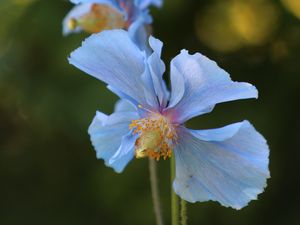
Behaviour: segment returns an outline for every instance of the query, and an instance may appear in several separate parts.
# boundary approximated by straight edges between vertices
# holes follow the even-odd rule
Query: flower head
[[[117,172],[122,172],[126,165],[134,158],[152,157],[157,160],[175,157],[176,163],[176,175],[173,185],[175,192],[182,198],[190,202],[214,200],[219,202],[223,205],[239,209],[247,205],[250,200],[256,199],[258,194],[262,192],[266,184],[266,180],[269,176],[268,163],[269,150],[265,140],[247,120],[216,129],[202,130],[192,130],[185,127],[183,123],[192,118],[210,112],[216,104],[239,99],[257,98],[257,89],[250,84],[241,82],[233,82],[228,74],[215,63],[206,57],[198,53],[190,55],[185,49],[171,61],[171,92],[167,88],[163,78],[165,66],[160,57],[163,43],[153,37],[149,37],[149,44],[153,50],[152,54],[148,55],[134,44],[128,33],[122,30],[115,30],[93,35],[85,40],[80,48],[72,53],[69,60],[74,66],[106,83],[109,89],[115,93],[121,98],[116,105],[115,112],[108,116],[98,111],[88,130],[98,158],[104,159],[106,165],[113,168]]]
[[[90,33],[97,33],[104,30],[119,29],[123,29],[128,30],[132,38],[142,49],[146,49],[145,44],[147,41],[149,31],[147,27],[152,21],[148,8],[151,4],[160,7],[162,4],[162,0],[70,0],[76,4],[63,20],[63,34],[67,35],[71,33],[77,33],[83,31]]]
[[[151,157],[158,160],[162,157],[166,159],[171,156],[173,147],[174,147],[177,141],[177,136],[176,127],[169,121],[167,117],[160,114],[160,113],[155,112],[147,114],[147,117],[142,118],[135,120],[129,125],[130,129],[133,129],[133,134],[138,134],[138,138],[135,145],[135,154],[136,158]]]

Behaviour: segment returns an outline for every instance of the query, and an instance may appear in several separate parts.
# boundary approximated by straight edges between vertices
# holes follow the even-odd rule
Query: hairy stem
[[[174,153],[171,158],[171,164],[170,162],[171,168],[170,167],[171,171],[171,205],[172,221],[172,225],[179,225],[179,199],[178,197],[173,190],[173,189],[172,185],[175,178],[175,158]]]
[[[181,225],[187,225],[187,202],[185,200],[181,199],[181,206],[180,213],[181,221]]]
[[[149,164],[150,180],[151,186],[152,196],[154,211],[156,219],[156,224],[159,225],[163,225],[163,221],[161,209],[159,194],[158,180],[157,175],[157,165],[154,159],[153,159],[149,157]]]

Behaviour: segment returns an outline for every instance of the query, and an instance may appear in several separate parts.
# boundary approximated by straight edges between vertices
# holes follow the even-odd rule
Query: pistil
[[[133,120],[129,127],[129,128],[133,130],[133,134],[139,134],[139,138],[137,140],[135,144],[135,154],[136,158],[143,158],[147,156],[158,160],[162,157],[165,160],[170,157],[171,157],[172,153],[172,149],[177,141],[176,125],[171,124],[168,119],[164,116],[158,113],[152,113],[146,118],[142,118],[137,120]]]

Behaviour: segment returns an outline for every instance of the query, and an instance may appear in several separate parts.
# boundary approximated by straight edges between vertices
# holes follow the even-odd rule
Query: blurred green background
[[[146,225],[155,224],[149,185],[148,160],[133,160],[122,174],[116,174],[112,169],[105,167],[102,160],[96,160],[95,153],[90,143],[87,129],[97,109],[110,114],[117,98],[105,88],[104,84],[87,75],[68,64],[67,59],[69,53],[80,45],[86,34],[72,35],[68,37],[62,37],[61,21],[72,6],[67,0],[1,0],[0,5],[0,190],[0,225],[64,225],[68,224],[77,225]],[[189,225],[259,225],[270,224],[274,225],[299,224],[300,217],[299,206],[300,198],[299,189],[300,153],[299,149],[300,55],[300,0],[166,0],[162,9],[151,9],[154,19],[153,29],[155,36],[161,39],[164,43],[163,57],[168,68],[170,60],[183,48],[188,49],[191,53],[200,52],[213,59],[231,74],[233,80],[250,82],[256,86],[260,92],[260,99],[239,101],[218,105],[212,113],[192,120],[186,125],[197,129],[218,127],[248,118],[267,139],[271,149],[270,162],[271,177],[265,192],[259,196],[259,200],[251,202],[249,206],[239,211],[223,207],[213,202],[188,204]],[[159,165],[159,174],[163,211],[166,224],[170,224],[169,169],[169,161],[160,160]]]

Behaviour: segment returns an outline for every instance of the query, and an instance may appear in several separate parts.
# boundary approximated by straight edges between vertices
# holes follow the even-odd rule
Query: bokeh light
[[[243,45],[242,40],[235,30],[231,22],[230,13],[230,8],[231,3],[226,1],[219,1],[214,4],[212,4],[207,7],[199,12],[196,21],[196,31],[200,41],[215,50],[227,52],[232,51],[239,49]]]
[[[300,19],[300,1],[298,0],[281,0],[282,4],[284,5],[287,10],[299,19]]]
[[[266,42],[270,36],[276,28],[278,24],[278,11],[274,4],[269,1],[265,0],[256,0],[242,1],[234,0],[230,6],[230,12],[231,22],[235,30],[238,34],[243,40],[245,44],[258,45]]]
[[[270,36],[274,33],[278,24],[279,13],[277,8],[274,4],[267,0],[252,0],[246,1],[230,0],[228,1],[217,1],[203,10],[200,10],[198,17],[196,19],[196,31],[200,41],[201,41],[213,49],[218,51],[227,52],[231,52],[239,49],[242,47],[252,45],[261,45],[268,41]]]

